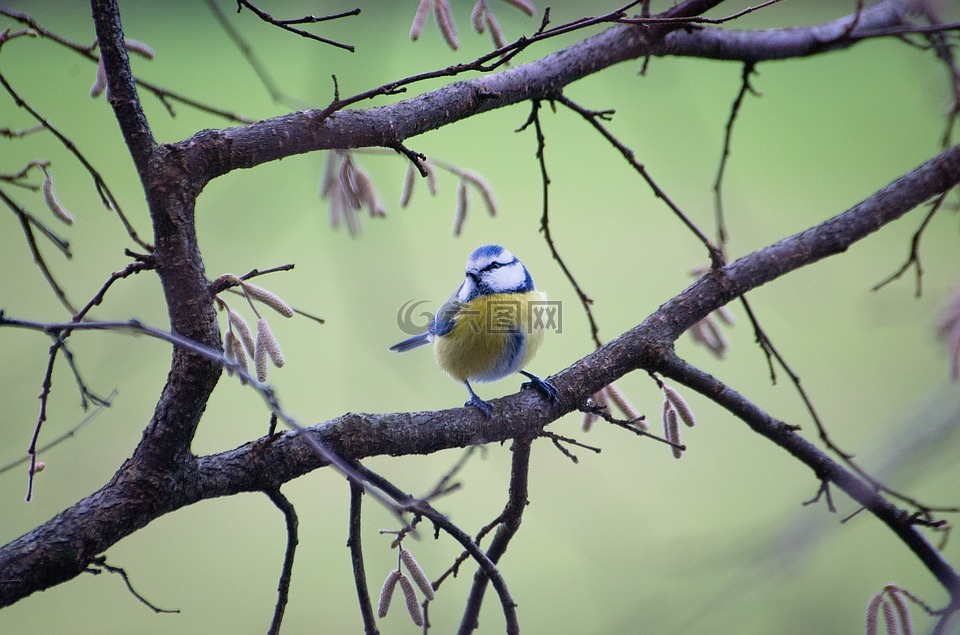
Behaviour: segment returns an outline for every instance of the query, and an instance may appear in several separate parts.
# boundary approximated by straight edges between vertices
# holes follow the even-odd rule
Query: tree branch
[[[887,0],[863,12],[855,30],[843,38],[852,16],[819,26],[763,31],[737,31],[705,28],[682,31],[683,22],[651,25],[618,25],[540,59],[498,73],[458,82],[391,105],[363,110],[313,110],[293,113],[242,127],[203,131],[176,145],[196,173],[209,180],[238,168],[249,168],[270,161],[317,150],[377,146],[395,148],[406,139],[488,111],[527,101],[557,99],[566,85],[621,62],[656,55],[694,56],[744,61],[806,56],[855,45],[860,30],[903,25],[908,9],[921,0]],[[683,17],[696,15],[717,3],[687,1],[660,15],[667,17]]]

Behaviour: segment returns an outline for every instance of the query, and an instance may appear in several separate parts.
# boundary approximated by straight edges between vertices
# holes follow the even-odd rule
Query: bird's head
[[[522,293],[534,290],[533,280],[526,268],[511,252],[498,245],[483,245],[474,250],[466,264],[466,277],[457,294],[459,300],[465,302],[479,296],[500,293]]]

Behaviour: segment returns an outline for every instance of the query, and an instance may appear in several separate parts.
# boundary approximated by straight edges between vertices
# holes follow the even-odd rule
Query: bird
[[[547,304],[547,295],[536,289],[529,271],[517,257],[500,245],[487,244],[476,248],[467,259],[464,281],[431,319],[426,332],[411,337],[390,347],[391,351],[404,352],[432,342],[435,360],[439,368],[453,379],[464,384],[471,398],[463,405],[476,407],[487,418],[493,418],[493,406],[474,392],[470,382],[492,382],[518,372],[529,379],[522,387],[534,387],[550,400],[559,401],[559,392],[553,383],[524,370],[541,345],[545,328],[541,315]]]

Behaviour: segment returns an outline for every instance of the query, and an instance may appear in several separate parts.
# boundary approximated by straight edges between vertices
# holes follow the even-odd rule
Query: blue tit
[[[433,342],[435,359],[439,368],[456,381],[464,383],[471,397],[464,405],[477,407],[486,417],[493,417],[493,407],[475,393],[470,382],[493,382],[518,371],[531,380],[523,385],[532,386],[554,401],[559,400],[559,393],[553,384],[522,369],[531,361],[542,342],[544,329],[540,316],[548,297],[535,289],[532,277],[522,262],[500,245],[483,245],[474,250],[467,261],[464,281],[459,288],[440,308],[430,322],[427,332],[417,335],[390,347],[392,351],[403,352]]]

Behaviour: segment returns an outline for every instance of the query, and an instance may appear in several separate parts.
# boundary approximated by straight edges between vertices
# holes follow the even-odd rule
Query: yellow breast
[[[434,355],[439,368],[458,381],[494,381],[520,370],[533,358],[542,341],[543,324],[534,318],[533,306],[547,302],[547,295],[537,290],[525,293],[493,294],[482,296],[464,304],[454,318],[454,327],[449,333],[434,340]]]

